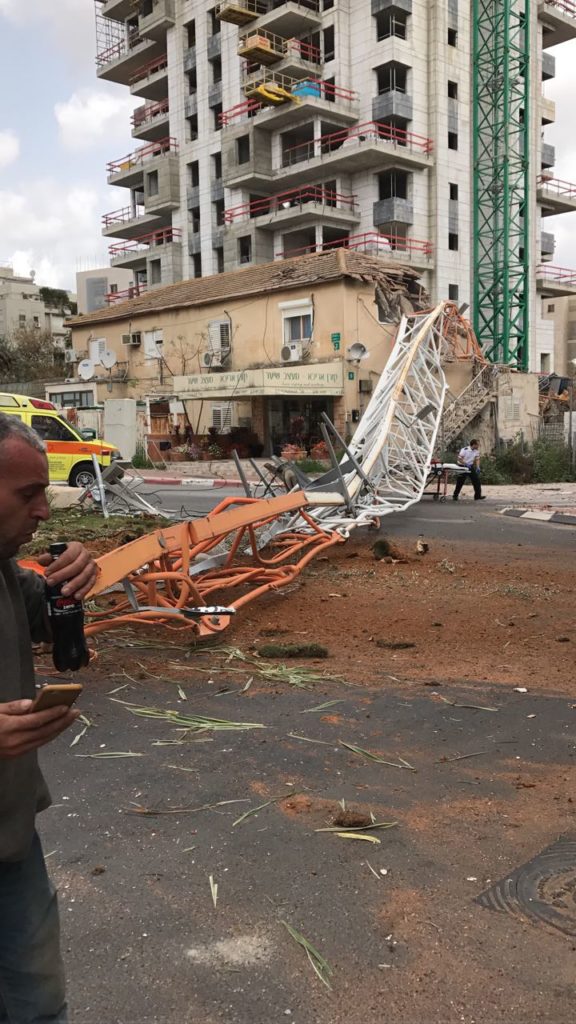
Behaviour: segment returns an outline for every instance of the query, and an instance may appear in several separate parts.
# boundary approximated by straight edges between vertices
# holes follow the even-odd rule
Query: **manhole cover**
[[[518,868],[477,897],[475,902],[488,909],[520,916],[536,923],[545,923],[570,936],[576,936],[576,837],[563,837],[543,851],[526,864]]]

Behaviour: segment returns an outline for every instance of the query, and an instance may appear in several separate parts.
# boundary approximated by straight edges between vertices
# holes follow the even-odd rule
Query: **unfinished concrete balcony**
[[[569,268],[561,268],[548,263],[544,263],[536,269],[536,288],[543,298],[549,298],[567,296],[576,296],[576,270]]]
[[[286,39],[265,30],[251,31],[239,39],[238,54],[248,62],[274,67],[278,71],[297,80],[304,78],[307,74],[317,78],[321,74],[322,58],[320,48],[300,39]]]
[[[554,101],[542,96],[540,102],[540,116],[542,127],[553,123],[556,121],[556,106]]]
[[[552,54],[545,52],[542,53],[541,76],[542,81],[548,81],[552,79],[556,76],[556,62],[555,58]]]
[[[241,225],[251,221],[259,229],[272,232],[324,223],[345,228],[352,227],[360,221],[360,214],[356,196],[352,194],[341,194],[323,185],[313,185],[286,191],[269,197],[262,197],[229,209],[225,213],[225,226]]]
[[[570,40],[576,38],[576,0],[538,0],[538,17],[543,29],[543,47],[548,48]]]
[[[261,14],[252,27],[269,31],[285,38],[300,37],[319,30],[321,26],[321,10],[320,0],[289,0],[286,2],[273,4],[268,1],[266,13]]]
[[[408,170],[421,169],[431,166],[433,158],[433,144],[431,139],[379,122],[367,122],[350,129],[328,133],[318,138],[285,146],[280,153],[280,165],[273,168],[275,180],[280,180],[288,187],[304,181],[310,181],[328,174],[352,174],[372,169],[380,171],[395,167]]]
[[[166,137],[169,130],[169,102],[167,98],[158,102],[144,105],[135,109],[132,116],[132,135],[136,138],[149,141],[157,141]]]
[[[408,225],[413,223],[414,216],[413,211],[413,204],[409,199],[393,196],[376,201],[373,205],[373,222],[376,227],[391,222]]]
[[[173,163],[178,168],[178,142],[173,138],[167,137],[138,149],[119,160],[109,162],[107,166],[108,184],[132,188],[137,188],[143,184],[144,174],[164,167],[171,168]]]
[[[551,144],[547,143],[543,143],[541,149],[541,166],[542,170],[553,167],[556,161],[555,154],[555,147]]]
[[[158,217],[147,213],[143,205],[125,207],[103,215],[102,220],[102,233],[104,237],[132,239],[149,233],[153,230],[165,226],[160,223]]]
[[[553,233],[549,232],[540,232],[540,254],[543,262],[549,262],[552,260],[555,250],[555,237]]]
[[[248,25],[262,15],[266,13],[268,5],[266,0],[221,0],[216,6],[216,17],[222,21],[228,22],[240,26]]]
[[[100,5],[100,14],[104,17],[124,23],[130,16],[133,12],[133,4],[132,0],[97,0]]]
[[[223,133],[222,148],[223,185],[228,188],[267,192],[273,190],[272,156],[271,135],[263,131],[250,122],[246,125],[242,123],[229,128]]]
[[[98,78],[108,81],[112,81],[122,85],[130,85],[134,76],[142,66],[160,57],[165,47],[165,43],[152,40],[142,36],[138,32],[128,31],[123,37],[98,52],[96,58]]]
[[[141,0],[139,15],[139,30],[141,35],[154,40],[165,40],[166,35],[170,28],[174,27],[175,21],[175,0]]]
[[[392,89],[373,98],[372,103],[372,116],[374,121],[383,121],[392,117],[398,117],[411,122],[413,115],[413,105],[412,96],[400,90]]]
[[[537,179],[537,200],[541,207],[541,213],[543,217],[576,211],[576,184],[544,175],[540,175]]]
[[[279,258],[290,258],[315,252],[325,251],[332,248],[346,248],[380,258],[388,264],[400,263],[424,271],[433,269],[433,247],[431,242],[402,236],[381,234],[377,232],[369,232],[360,234],[344,236],[319,245],[314,244],[298,249],[286,248],[275,255]]]
[[[149,100],[157,102],[168,97],[168,60],[166,52],[159,57],[139,67],[132,76],[130,82],[130,90],[133,95],[137,95]]]
[[[280,130],[308,121],[315,116],[323,116],[338,124],[349,125],[356,123],[359,116],[359,98],[357,93],[334,84],[314,78],[297,79],[273,70],[264,68],[246,77],[243,86],[246,99],[244,103],[222,113],[222,123],[224,127],[231,123],[251,116],[255,118],[258,125],[270,131]]]
[[[136,271],[146,269],[148,258],[153,257],[163,257],[176,264],[182,261],[182,235],[181,230],[170,228],[162,229],[110,246],[109,253],[111,266],[129,269]]]

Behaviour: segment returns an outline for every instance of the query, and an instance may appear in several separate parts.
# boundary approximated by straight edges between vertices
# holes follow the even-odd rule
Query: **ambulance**
[[[88,440],[60,415],[55,406],[47,401],[17,394],[0,393],[0,412],[17,416],[37,433],[45,444],[49,467],[49,475],[50,483],[62,483],[84,488],[92,486],[95,482],[95,475],[92,456],[96,455],[100,468],[104,469],[121,456],[116,446],[99,440]]]

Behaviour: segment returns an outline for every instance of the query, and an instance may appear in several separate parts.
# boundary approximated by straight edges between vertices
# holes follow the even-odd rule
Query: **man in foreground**
[[[459,453],[457,459],[458,465],[465,466],[468,470],[468,474],[461,473],[457,479],[453,496],[453,500],[457,501],[464,483],[469,476],[473,486],[475,500],[484,500],[481,487],[480,466],[480,457],[478,441],[472,438],[469,445],[462,448]]]
[[[69,727],[80,713],[62,706],[39,712],[29,711],[35,694],[32,642],[50,641],[43,580],[33,572],[20,569],[14,559],[21,545],[30,541],[39,524],[50,516],[47,498],[48,466],[41,439],[15,416],[0,414],[0,649],[3,667],[0,673],[0,1020],[15,1024],[64,1024],[67,1020],[56,895],[48,879],[40,841],[35,830],[35,815],[49,805],[51,799],[38,765],[37,750]],[[65,592],[81,600],[89,591],[96,577],[96,565],[82,545],[73,541],[54,563],[47,554],[38,560],[45,566],[47,583],[65,583]]]

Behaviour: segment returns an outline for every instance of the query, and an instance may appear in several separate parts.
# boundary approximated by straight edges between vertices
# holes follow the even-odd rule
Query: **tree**
[[[43,286],[39,288],[40,296],[45,305],[50,309],[55,309],[66,315],[73,315],[77,313],[77,304],[69,299],[68,293],[64,290]]]
[[[53,339],[49,332],[27,328],[16,329],[8,338],[0,338],[0,384],[41,380],[62,379],[65,375],[65,366],[62,353],[55,349]]]

